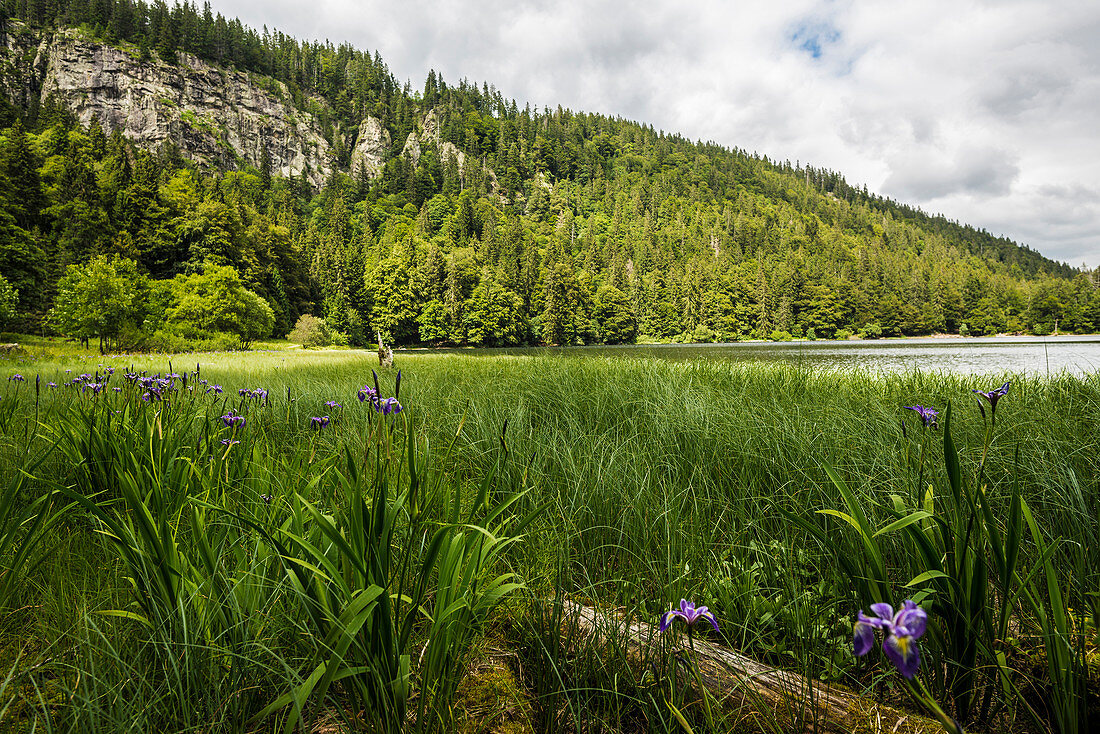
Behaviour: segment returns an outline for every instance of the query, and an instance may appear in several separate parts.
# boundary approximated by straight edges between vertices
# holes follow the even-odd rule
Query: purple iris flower
[[[326,415],[322,417],[311,417],[310,421],[311,423],[311,427],[315,427],[320,430],[327,426],[330,421],[330,417]]]
[[[709,612],[708,607],[704,606],[696,608],[692,602],[681,599],[679,610],[671,610],[662,615],[659,628],[662,633],[669,628],[674,618],[678,617],[683,619],[688,626],[693,626],[700,620],[704,620],[710,623],[716,631],[719,631],[717,622],[713,614]]]
[[[119,393],[122,391],[122,388],[118,387],[114,387],[112,388],[114,392]]]
[[[977,390],[972,390],[972,392],[988,401],[990,405],[991,417],[995,417],[995,412],[998,401],[1007,394],[1010,386],[1010,381],[1006,381],[1001,387],[988,392]],[[984,417],[984,408],[979,398],[979,405]]]
[[[8,378],[8,381],[25,382],[25,378],[20,374],[14,374]]]
[[[53,382],[48,382],[47,385],[50,388],[55,388],[57,387],[57,383]]]
[[[861,610],[858,614],[853,633],[854,653],[858,656],[865,655],[873,646],[875,629],[882,629],[886,636],[883,642],[883,648],[888,657],[903,676],[910,679],[914,677],[919,665],[919,652],[916,642],[926,631],[927,613],[911,600],[905,600],[902,608],[895,613],[891,605],[884,603],[871,604],[871,609],[875,616],[867,617]]]
[[[373,407],[375,411],[385,416],[401,412],[403,408],[396,398],[391,397],[385,399],[373,401]]]
[[[931,407],[927,407],[919,406],[904,406],[904,409],[913,410],[919,414],[923,422],[924,427],[931,427],[936,428],[939,411]]]
[[[234,440],[226,438],[221,440],[221,444],[230,447],[233,445],[239,444],[241,442],[238,440]]]
[[[343,407],[341,405],[335,401],[327,401],[323,404],[328,408],[333,409],[338,409]]]
[[[226,427],[235,428],[243,428],[246,422],[244,415],[236,415],[232,409],[225,415],[221,416],[222,420]]]
[[[369,399],[373,402],[377,397],[377,392],[373,387],[365,386],[358,391],[358,398],[361,403]]]
[[[216,394],[222,394],[223,390],[222,386],[218,385],[211,385],[207,387],[205,392],[208,393],[212,392]]]

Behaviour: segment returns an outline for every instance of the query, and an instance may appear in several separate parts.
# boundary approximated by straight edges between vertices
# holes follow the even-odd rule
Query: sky
[[[265,25],[301,39],[328,40],[379,53],[397,78],[421,90],[430,68],[449,82],[487,82],[518,103],[596,112],[647,123],[658,129],[767,156],[840,171],[851,184],[1009,238],[1074,266],[1100,267],[1100,42],[1100,3],[1095,0],[863,0],[693,0],[591,0],[404,0],[211,0],[214,10],[260,30]]]

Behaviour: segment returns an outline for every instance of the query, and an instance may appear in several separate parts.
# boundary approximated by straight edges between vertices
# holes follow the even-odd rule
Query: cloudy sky
[[[682,135],[841,171],[851,183],[1005,236],[1074,265],[1100,266],[1100,2],[1090,0],[912,0],[908,2],[824,0],[643,0],[636,2],[593,0],[404,0],[212,0],[215,10],[260,29],[264,24],[300,38],[326,39],[380,53],[394,74],[419,89],[432,67],[448,81],[487,81],[518,102],[619,115]]]

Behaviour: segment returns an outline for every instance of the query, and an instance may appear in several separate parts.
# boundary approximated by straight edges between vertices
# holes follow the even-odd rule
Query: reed
[[[361,711],[376,711],[384,728],[446,729],[470,652],[493,614],[504,621],[503,641],[522,653],[540,728],[678,729],[664,692],[593,650],[563,657],[556,618],[537,601],[572,595],[655,620],[682,597],[709,605],[721,621],[722,639],[773,664],[859,685],[880,679],[850,653],[852,615],[875,588],[896,597],[916,575],[919,538],[932,514],[876,536],[879,530],[922,511],[922,489],[932,483],[935,501],[948,501],[960,475],[971,478],[954,511],[975,512],[982,552],[960,551],[970,593],[958,624],[978,623],[992,631],[976,659],[962,649],[951,659],[978,672],[943,678],[940,690],[991,716],[1034,708],[1032,725],[1072,732],[1090,694],[1074,640],[1086,640],[1100,579],[1100,378],[821,371],[792,365],[677,362],[613,357],[398,354],[396,370],[378,374],[379,394],[398,395],[406,410],[387,423],[357,393],[373,383],[370,352],[325,351],[171,357],[74,359],[0,367],[0,480],[13,489],[5,497],[6,626],[29,644],[0,648],[5,716],[29,726],[126,730],[131,715],[146,728],[235,730],[265,720],[292,727],[297,719],[334,711],[354,726]],[[863,517],[879,558],[868,586],[838,559],[837,547],[861,554],[861,541],[836,523],[816,532],[791,519],[837,509]],[[941,428],[922,452],[903,405],[948,405],[957,471],[945,460]],[[1013,381],[990,436],[971,391]],[[143,400],[143,387],[123,373],[180,373],[169,400]],[[1054,655],[1043,680],[1032,680],[1029,654]],[[943,507],[939,541],[961,547]],[[139,709],[109,693],[117,685],[152,705]],[[1001,614],[1004,595],[1016,594],[1015,613]],[[241,428],[224,423],[228,412],[246,419]],[[977,577],[979,555],[994,573]],[[328,415],[320,431],[309,419]],[[6,380],[19,370],[29,382]],[[81,372],[92,378],[66,387]]]

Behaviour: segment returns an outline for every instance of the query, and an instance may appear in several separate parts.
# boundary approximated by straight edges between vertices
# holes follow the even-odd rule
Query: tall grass
[[[1099,587],[1100,380],[1095,377],[962,376],[915,372],[891,375],[819,371],[791,366],[548,356],[397,355],[402,372],[401,400],[415,417],[416,473],[446,487],[429,512],[409,505],[409,462],[403,437],[385,510],[402,529],[376,548],[430,547],[416,523],[450,531],[427,577],[511,582],[502,560],[528,584],[528,601],[514,611],[514,645],[527,652],[542,730],[579,727],[584,719],[627,731],[642,720],[659,729],[677,729],[660,692],[608,659],[561,657],[556,620],[532,600],[568,595],[655,619],[681,596],[709,604],[720,616],[726,640],[764,659],[818,677],[866,680],[848,649],[856,586],[833,552],[845,540],[839,529],[821,542],[786,519],[844,505],[829,466],[876,529],[897,519],[890,495],[922,483],[951,486],[943,462],[922,461],[901,429],[903,405],[956,405],[951,430],[964,471],[980,463],[985,427],[969,391],[1013,380],[1012,392],[999,408],[998,431],[983,470],[984,497],[994,523],[1007,523],[1015,486],[1048,543],[1062,606],[1085,610]],[[356,400],[356,391],[369,380],[370,353],[324,352],[201,357],[201,379],[225,388],[219,397],[192,390],[158,418],[172,438],[157,442],[157,410],[124,394],[101,394],[99,404],[70,387],[45,392],[37,421],[30,391],[0,379],[4,428],[0,472],[10,479],[28,451],[45,452],[67,434],[33,475],[86,499],[64,519],[66,531],[82,538],[102,530],[135,549],[179,547],[197,559],[162,584],[165,596],[178,585],[188,619],[207,619],[184,644],[221,650],[212,658],[218,694],[178,720],[240,721],[265,710],[314,712],[351,694],[352,677],[307,704],[299,697],[271,709],[289,691],[301,692],[324,659],[338,650],[346,670],[365,668],[366,641],[341,648],[328,634],[359,599],[366,619],[404,619],[378,610],[396,592],[400,563],[348,586],[336,598],[333,583],[354,574],[356,552],[339,551],[337,538],[354,536],[351,507],[377,505],[347,464],[348,451],[365,468],[367,438],[376,435],[375,415]],[[36,620],[17,615],[11,621],[34,634],[41,658],[65,669],[53,686],[75,701],[99,701],[106,720],[120,719],[77,673],[93,666],[105,682],[125,676],[136,648],[151,654],[143,622],[103,616],[138,600],[134,614],[149,615],[125,578],[155,579],[157,570],[95,542],[66,547],[64,553],[119,558],[102,576],[110,590],[89,597],[87,614],[54,608]],[[463,656],[435,655],[430,640],[446,634],[468,642],[488,610],[471,603],[447,617],[429,606],[383,682],[398,682],[406,673],[438,671],[416,682],[453,701]],[[485,541],[511,536],[492,530],[493,510],[519,485],[532,488],[501,519],[546,506],[501,558],[487,558]],[[907,583],[911,545],[895,533],[879,537],[887,585]],[[225,449],[219,416],[231,407],[249,419],[238,444]],[[424,697],[410,720],[441,728],[448,717]],[[91,363],[42,364],[44,381],[62,382]],[[1027,532],[1019,545],[1022,565],[1040,563],[1042,545]],[[1046,575],[1032,579],[1035,599],[1055,621]],[[26,601],[51,608],[42,568],[23,576],[43,597]],[[1027,667],[1028,647],[1002,649],[1016,671]],[[430,593],[457,601],[463,594],[433,579]],[[164,358],[140,358],[132,369],[166,370]],[[240,398],[238,388],[266,388],[266,401]],[[309,417],[330,414],[330,427],[310,432]],[[162,698],[170,687],[145,676],[142,684]],[[235,659],[258,684],[231,678]],[[396,373],[382,373],[382,392],[392,392]],[[150,510],[149,533],[140,529],[141,506]],[[1035,698],[1045,688],[1016,679]],[[12,680],[36,663],[20,659]],[[391,590],[363,601],[371,586]],[[487,477],[499,483],[478,500]],[[490,536],[461,529],[470,524],[490,530]],[[162,500],[147,495],[153,485],[164,487]],[[17,655],[7,648],[0,659],[8,667]],[[77,577],[49,583],[78,588]],[[310,590],[329,586],[327,602]],[[115,359],[116,375],[132,366]]]

